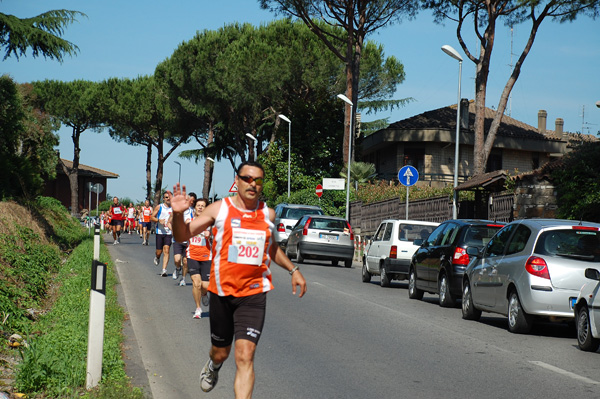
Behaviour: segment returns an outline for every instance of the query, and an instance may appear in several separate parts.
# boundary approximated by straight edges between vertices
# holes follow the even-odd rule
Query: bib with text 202
[[[266,231],[253,230],[240,228],[232,228],[232,243],[229,247],[228,254],[228,261],[234,263],[260,266],[262,262],[266,240]]]

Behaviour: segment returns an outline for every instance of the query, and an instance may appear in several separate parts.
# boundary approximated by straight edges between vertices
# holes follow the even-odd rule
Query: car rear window
[[[321,215],[323,214],[322,210],[318,209],[304,208],[286,208],[282,213],[281,218],[286,219],[299,219],[304,216],[313,214],[317,215]]]
[[[344,220],[326,219],[312,218],[310,223],[309,228],[333,231],[343,231],[348,228],[346,221]]]
[[[400,224],[398,234],[398,239],[402,241],[408,241],[412,242],[416,239],[420,239],[425,240],[430,234],[437,226],[424,225],[408,224]]]
[[[574,228],[546,231],[539,236],[534,253],[545,255],[560,256],[586,261],[600,262],[600,232],[592,230],[580,230],[575,227]]]
[[[486,245],[498,230],[504,226],[498,225],[479,225],[477,226],[469,226],[466,232],[465,237],[464,243],[469,246],[473,246],[482,247]]]

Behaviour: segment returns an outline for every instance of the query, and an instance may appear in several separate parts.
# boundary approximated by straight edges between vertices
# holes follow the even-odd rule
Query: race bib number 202
[[[232,243],[229,247],[228,254],[228,261],[234,263],[260,266],[262,262],[266,240],[266,231],[252,230],[240,228],[232,228]]]

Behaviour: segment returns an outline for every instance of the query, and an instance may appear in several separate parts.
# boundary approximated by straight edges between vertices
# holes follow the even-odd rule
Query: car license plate
[[[571,297],[570,299],[569,297],[570,309],[574,309],[574,307],[576,303],[576,299],[575,297]]]
[[[338,235],[333,235],[320,233],[319,236],[319,238],[324,239],[333,240],[337,240],[339,239]]]

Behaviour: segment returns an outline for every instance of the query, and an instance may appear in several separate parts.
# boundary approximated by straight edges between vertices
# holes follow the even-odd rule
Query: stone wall
[[[552,218],[556,217],[557,204],[556,189],[550,180],[547,175],[531,174],[517,177],[515,189],[514,210],[514,219],[531,218],[537,217]]]

